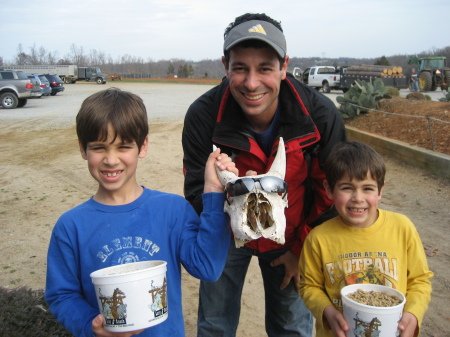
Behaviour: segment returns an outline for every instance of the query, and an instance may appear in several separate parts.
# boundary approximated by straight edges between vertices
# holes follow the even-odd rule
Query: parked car
[[[48,80],[50,84],[51,90],[52,90],[51,93],[52,96],[56,95],[59,92],[63,92],[65,89],[63,82],[59,76],[58,75],[48,74],[43,74]]]
[[[41,95],[39,98],[42,96],[51,94],[51,90],[50,85],[47,79],[42,74],[41,76],[34,74],[27,74],[27,76],[32,82],[34,86],[35,88],[36,86],[35,92],[38,88]],[[42,82],[44,79],[47,84],[47,85]]]
[[[51,89],[50,83],[47,78],[43,75],[38,75],[41,81],[41,90],[43,93],[43,95],[50,95],[52,90]]]
[[[22,71],[18,71],[4,70],[0,67],[0,105],[5,109],[13,109],[19,107],[24,107],[27,103],[28,99],[31,98],[36,97],[36,92],[32,92],[34,86],[31,81]],[[42,95],[39,90],[38,95],[40,96]]]

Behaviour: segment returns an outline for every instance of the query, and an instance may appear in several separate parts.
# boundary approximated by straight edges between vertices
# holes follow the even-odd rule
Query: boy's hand
[[[100,315],[96,316],[92,323],[92,328],[94,333],[96,337],[127,337],[140,334],[140,333],[144,331],[145,329],[128,332],[118,332],[116,333],[110,332],[106,330],[105,329],[103,325],[104,323],[104,319],[103,315],[99,314]]]
[[[338,337],[346,337],[346,331],[350,330],[349,329],[349,326],[346,321],[342,313],[333,306],[331,305],[330,305],[325,308],[324,313],[324,317],[328,323],[333,333],[333,336]]]
[[[213,192],[218,192],[220,193],[224,191],[224,187],[217,176],[216,167],[222,170],[227,170],[234,173],[238,176],[239,172],[231,158],[225,153],[220,153],[220,148],[218,148],[213,152],[211,153],[207,161],[205,168],[205,176],[204,193]]]
[[[403,337],[413,337],[415,333],[418,323],[417,319],[413,314],[408,312],[404,312],[402,316],[401,320],[399,323],[400,336]]]

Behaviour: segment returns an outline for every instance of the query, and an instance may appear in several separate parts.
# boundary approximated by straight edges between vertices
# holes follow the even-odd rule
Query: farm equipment
[[[450,83],[450,68],[447,67],[446,61],[446,57],[440,56],[442,57],[414,57],[408,60],[408,64],[413,64],[417,65],[418,69],[419,83],[419,87],[420,91],[435,91],[439,87],[443,90],[448,90]]]

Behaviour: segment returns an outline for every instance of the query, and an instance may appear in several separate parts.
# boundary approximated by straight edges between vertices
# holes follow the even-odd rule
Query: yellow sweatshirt
[[[326,306],[333,305],[342,312],[342,304],[340,294],[341,288],[349,284],[362,283],[369,283],[380,284],[397,289],[407,297],[404,312],[409,312],[417,316],[419,328],[431,298],[431,287],[430,278],[434,275],[429,269],[421,240],[412,222],[404,215],[379,209],[379,215],[377,220],[374,224],[367,228],[360,229],[347,226],[337,217],[328,221],[312,230],[306,238],[299,261],[299,266],[302,279],[299,285],[299,294],[316,319],[317,336],[333,336],[328,324],[324,325],[323,312]]]

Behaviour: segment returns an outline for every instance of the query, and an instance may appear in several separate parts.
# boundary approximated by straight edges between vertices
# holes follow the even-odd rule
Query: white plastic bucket
[[[383,285],[367,284],[352,284],[341,289],[341,295],[343,306],[343,314],[350,328],[346,335],[347,337],[362,336],[392,337],[399,335],[398,324],[402,316],[403,308],[405,304],[406,300],[405,296],[397,290]],[[355,292],[359,289],[368,292],[374,291],[386,293],[387,295],[394,296],[400,299],[401,303],[395,306],[387,307],[379,307],[371,306],[359,303],[352,300],[346,296]]]
[[[105,329],[111,332],[124,332],[137,330],[147,328],[160,323],[166,320],[168,316],[168,305],[166,274],[166,261],[146,261],[114,266],[94,271],[90,276],[95,287],[99,308],[105,319]]]

